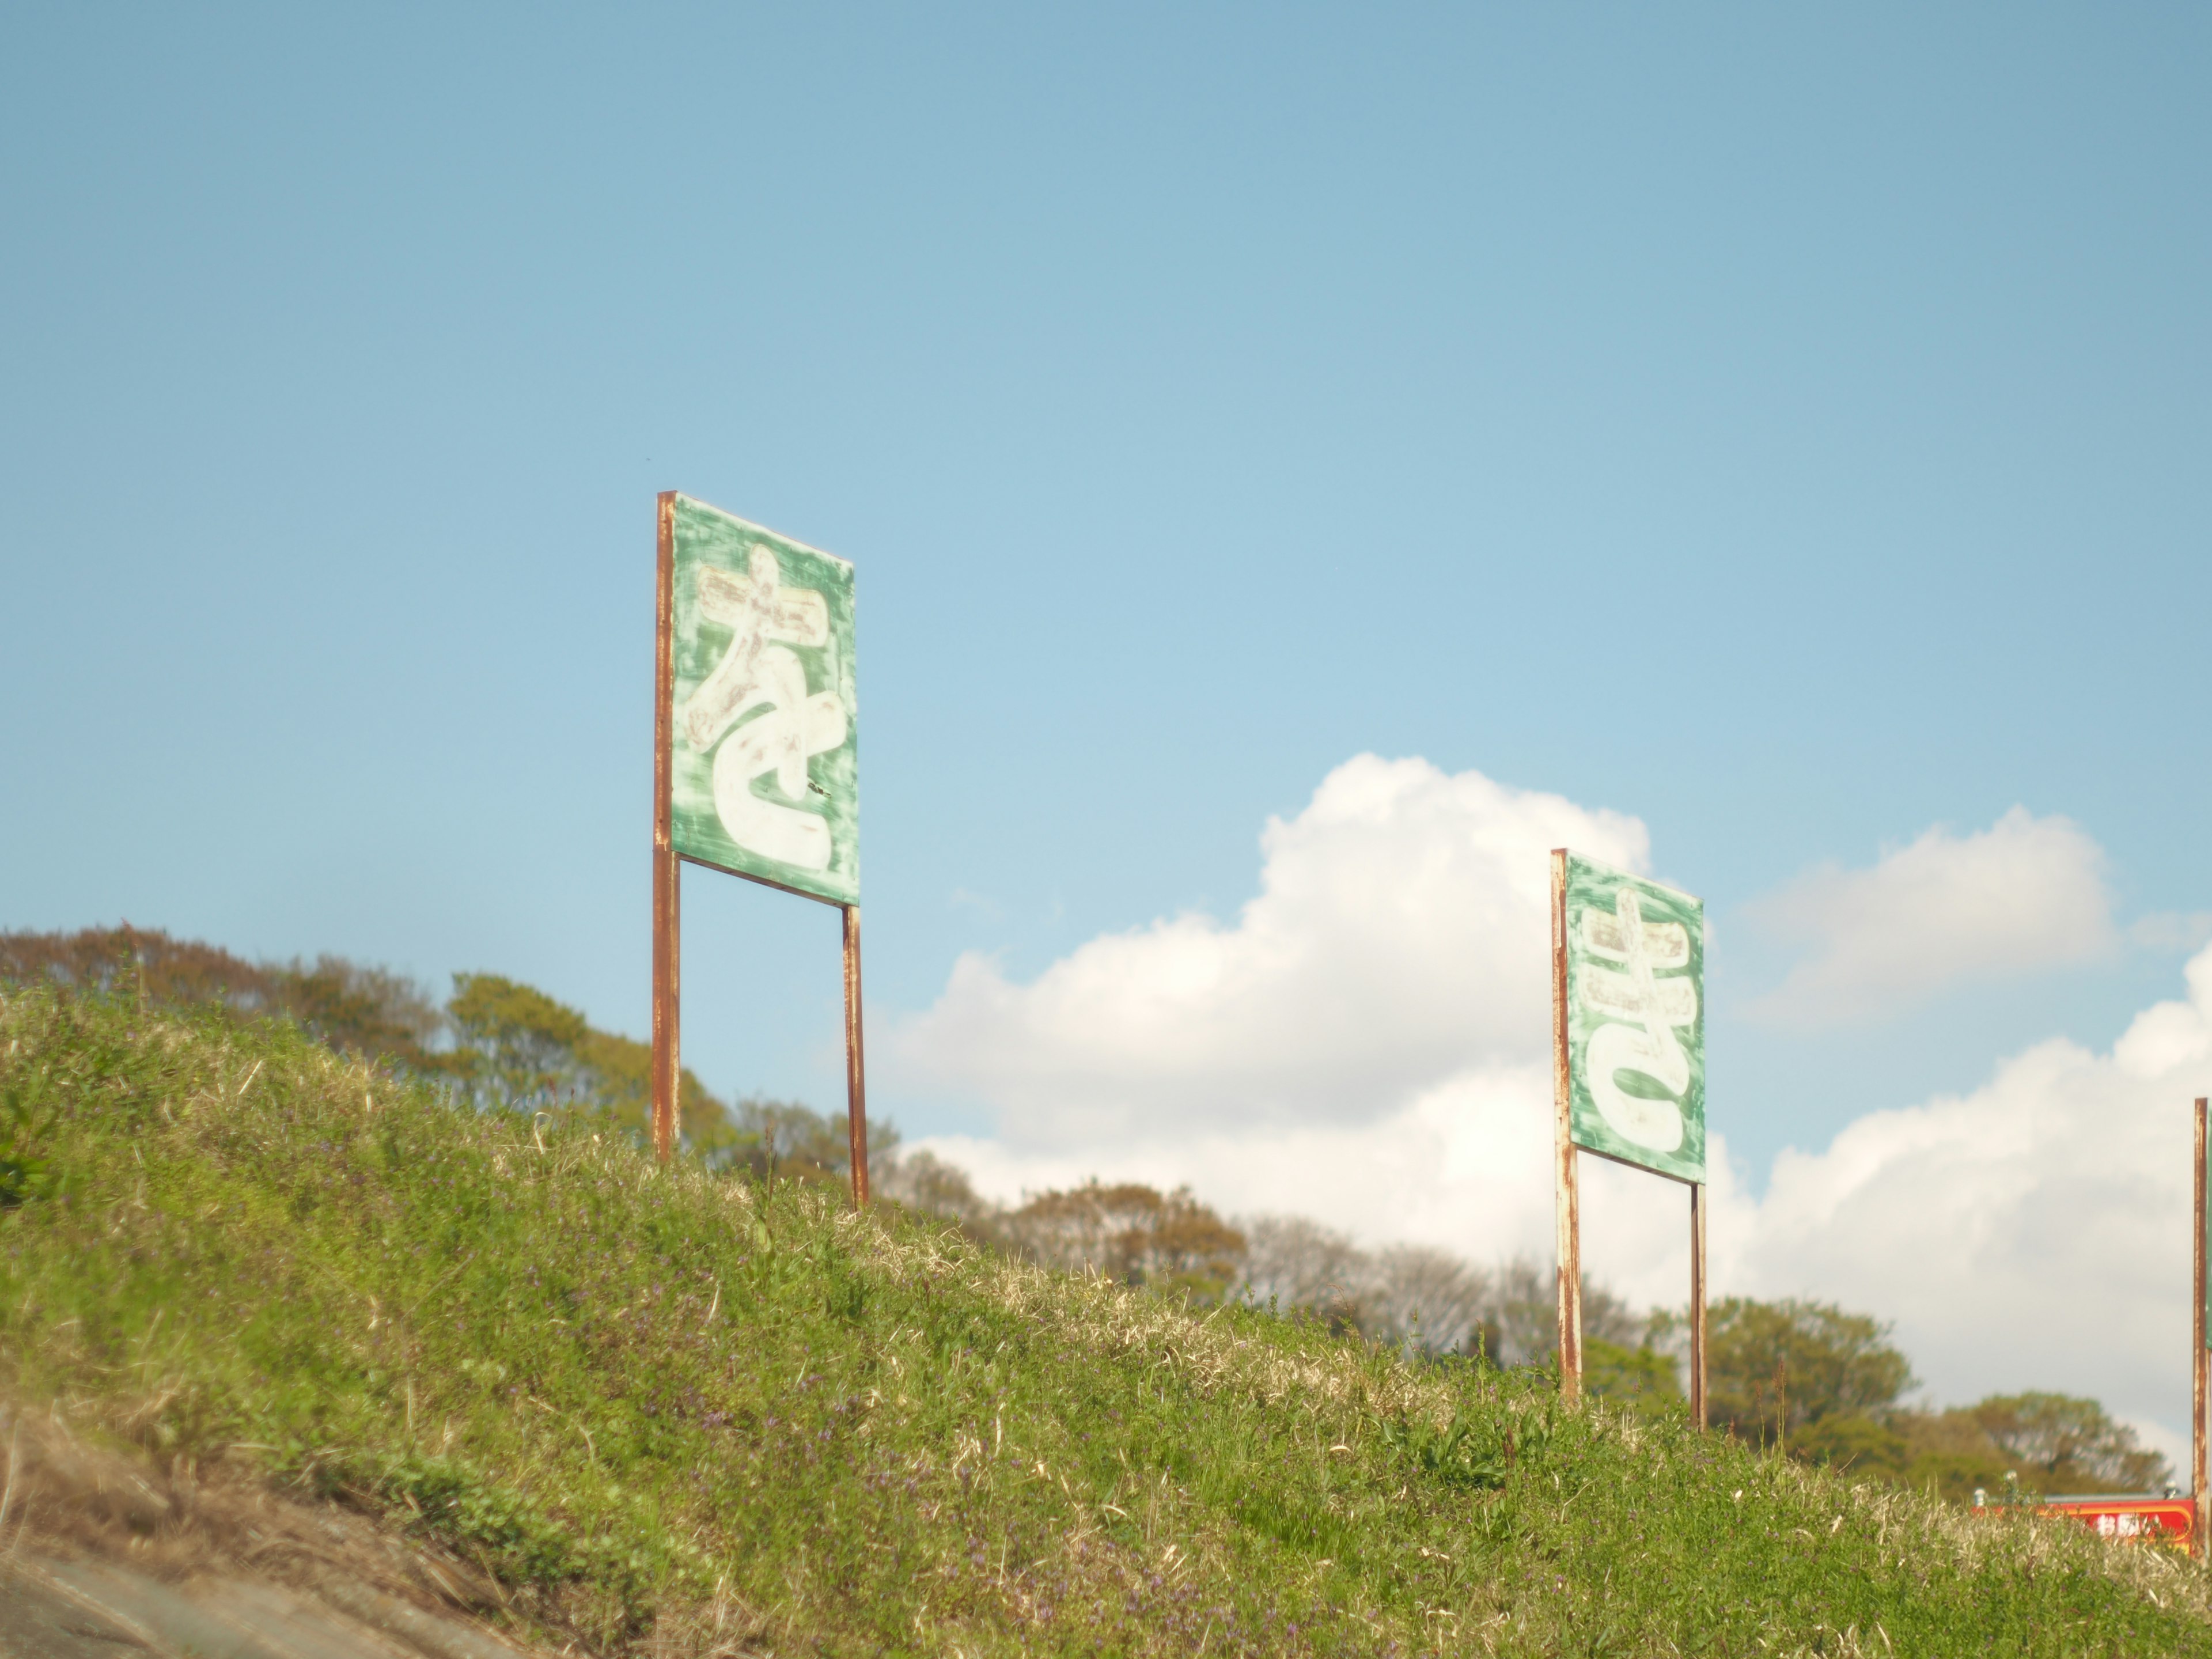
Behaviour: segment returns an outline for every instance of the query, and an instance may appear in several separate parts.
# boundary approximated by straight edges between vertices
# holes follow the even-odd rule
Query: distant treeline
[[[882,1198],[948,1222],[982,1244],[1063,1271],[1090,1272],[1200,1302],[1237,1301],[1316,1321],[1432,1361],[1516,1365],[1553,1364],[1556,1343],[1552,1271],[1521,1258],[1486,1271],[1435,1247],[1399,1244],[1372,1252],[1303,1217],[1224,1218],[1188,1191],[1094,1182],[1003,1206],[977,1194],[965,1172],[924,1151],[901,1157],[896,1127],[872,1118],[868,1132],[874,1187]],[[644,1142],[650,1131],[649,1045],[592,1027],[581,1014],[530,986],[491,974],[459,974],[443,1005],[410,979],[335,957],[252,963],[213,945],[120,927],[64,933],[0,933],[0,981],[43,981],[161,1006],[206,1006],[294,1023],[337,1050],[444,1087],[483,1110],[515,1110]],[[1917,1382],[1883,1322],[1822,1303],[1729,1297],[1708,1310],[1709,1417],[1716,1429],[1797,1457],[1967,1500],[1977,1489],[2045,1494],[2159,1489],[2172,1479],[2166,1462],[2091,1400],[2042,1392],[1997,1396],[1942,1411],[1906,1403]],[[680,1148],[708,1167],[761,1179],[843,1183],[849,1166],[844,1121],[795,1103],[752,1098],[724,1103],[687,1069],[681,1079]],[[1680,1408],[1685,1315],[1669,1310],[1641,1316],[1601,1284],[1584,1281],[1585,1387],[1643,1412]]]
[[[249,962],[216,946],[128,927],[64,933],[0,933],[0,981],[44,982],[170,1007],[218,1006],[240,1016],[287,1019],[339,1052],[440,1085],[483,1109],[510,1109],[646,1141],[651,1133],[650,1045],[592,1027],[582,1014],[530,986],[492,974],[456,974],[452,994],[442,1005],[414,980],[327,954],[309,962]],[[678,1128],[681,1150],[713,1167],[842,1181],[850,1163],[844,1127],[798,1105],[761,1098],[725,1103],[686,1067],[680,1078]],[[895,1160],[898,1139],[895,1126],[870,1120],[870,1146]]]

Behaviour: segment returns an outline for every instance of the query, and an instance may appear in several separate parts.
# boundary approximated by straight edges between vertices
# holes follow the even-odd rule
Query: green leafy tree
[[[419,985],[406,977],[325,953],[309,964],[296,959],[286,965],[265,969],[270,980],[270,999],[276,1009],[338,1051],[422,1073],[439,1071],[437,1043],[447,1025],[441,1011]]]
[[[651,1044],[587,1027],[576,1048],[576,1058],[591,1080],[588,1111],[597,1121],[641,1146],[651,1143]],[[744,1138],[723,1103],[708,1091],[692,1070],[684,1067],[679,1073],[677,1127],[678,1148],[718,1169],[732,1165],[742,1151]]]
[[[1583,1345],[1583,1388],[1589,1394],[1632,1407],[1641,1413],[1655,1415],[1683,1407],[1684,1397],[1674,1357],[1650,1346],[1629,1346],[1599,1338],[1587,1338]]]
[[[848,1116],[817,1112],[800,1103],[750,1097],[739,1100],[734,1114],[733,1164],[763,1181],[793,1180],[839,1187],[848,1182],[851,1160]],[[865,1126],[871,1168],[888,1170],[896,1165],[900,1135],[894,1123],[871,1117]]]
[[[2096,1401],[2045,1393],[1990,1397],[1973,1406],[1936,1411],[1896,1408],[1877,1414],[1839,1413],[1818,1420],[1792,1437],[1790,1452],[1967,1504],[1975,1492],[2000,1492],[2014,1484],[2030,1496],[2055,1496],[2092,1492],[2158,1491],[2172,1478],[2165,1458],[2139,1445],[2132,1431],[2112,1421]]]
[[[441,1067],[480,1109],[548,1113],[557,1119],[585,1122],[646,1145],[651,1138],[650,1046],[594,1029],[581,1014],[532,987],[494,974],[457,974],[454,992],[445,1010],[455,1045],[440,1061]],[[679,1079],[678,1127],[680,1150],[712,1163],[728,1164],[743,1152],[744,1137],[721,1103],[687,1067]]]
[[[1985,1432],[1971,1407],[1938,1411],[1899,1410],[1888,1414],[1886,1425],[1895,1432],[1902,1447],[1901,1459],[1869,1462],[1866,1471],[1960,1504],[1970,1503],[1976,1490],[2002,1490],[2007,1474],[2017,1467]]]
[[[1799,1444],[1806,1431],[1832,1418],[1857,1416],[1877,1423],[1915,1383],[1910,1364],[1887,1340],[1889,1328],[1868,1316],[1847,1312],[1832,1304],[1793,1299],[1771,1303],[1732,1297],[1711,1305],[1707,1323],[1708,1416],[1712,1425],[1759,1444]],[[1681,1316],[1668,1316],[1663,1325],[1668,1334],[1680,1323]]]
[[[2032,1392],[1986,1398],[1968,1410],[1972,1419],[2019,1473],[2022,1484],[2047,1496],[2094,1492],[2145,1492],[2162,1487],[2172,1480],[2170,1466],[2160,1454],[2141,1446],[2133,1430],[2113,1421],[2097,1401],[2052,1393]]]
[[[1847,1410],[1832,1412],[1812,1420],[1795,1431],[1788,1446],[1790,1455],[1805,1461],[1826,1463],[1857,1474],[1901,1480],[1910,1474],[1915,1461],[1915,1443],[1905,1430],[1923,1414],[1891,1410],[1879,1413]]]
[[[481,1109],[562,1113],[584,1106],[594,1082],[579,1052],[590,1028],[581,1014],[532,987],[492,974],[459,974],[447,1012],[456,1040],[452,1069],[463,1088]]]

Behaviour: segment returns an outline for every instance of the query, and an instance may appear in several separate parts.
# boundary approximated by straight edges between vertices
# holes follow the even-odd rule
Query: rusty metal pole
[[[658,497],[654,718],[651,1079],[653,1146],[663,1163],[672,1158],[676,1139],[680,1073],[680,867],[672,842],[673,540],[676,493],[669,490]]]
[[[1691,1224],[1691,1298],[1689,1334],[1689,1389],[1691,1417],[1697,1429],[1707,1427],[1706,1381],[1706,1230],[1707,1214],[1706,1189],[1704,1183],[1690,1184]]]
[[[2208,1352],[2207,1347],[2208,1098],[2200,1097],[2194,1101],[2193,1237],[2193,1307],[2191,1497],[2193,1500],[2193,1552],[2201,1561],[2212,1553],[2212,1492],[2208,1492]]]
[[[1571,1405],[1579,1399],[1582,1357],[1580,1296],[1577,1153],[1571,1136],[1570,1063],[1568,1036],[1568,946],[1566,903],[1566,849],[1555,849],[1551,855],[1551,897],[1558,1315],[1558,1350],[1561,1397]]]
[[[866,1208],[871,1201],[867,1154],[860,969],[860,914],[858,905],[843,906],[843,968],[845,998],[845,1028],[848,1097],[848,1135],[852,1195],[856,1208]]]

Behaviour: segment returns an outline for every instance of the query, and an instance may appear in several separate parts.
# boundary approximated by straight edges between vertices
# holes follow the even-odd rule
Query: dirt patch
[[[163,1464],[84,1443],[55,1415],[0,1408],[0,1647],[16,1659],[114,1659],[131,1650],[201,1659],[526,1659],[538,1650],[494,1626],[507,1607],[497,1584],[451,1553],[389,1534],[364,1517],[333,1506],[302,1504],[230,1469],[204,1470],[181,1458]]]

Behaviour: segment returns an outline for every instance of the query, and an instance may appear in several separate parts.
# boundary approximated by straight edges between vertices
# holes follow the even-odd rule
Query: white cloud
[[[1778,935],[1810,949],[1759,1011],[1785,1024],[1822,1025],[1879,1018],[1905,1010],[1959,982],[2017,975],[2093,958],[2117,944],[2100,847],[2078,826],[2061,817],[2036,817],[2017,805],[1986,830],[1958,837],[1938,826],[1866,869],[1818,868],[1751,907],[1753,916]]]
[[[1469,1066],[1537,1060],[1547,1042],[1548,850],[1562,845],[1640,871],[1649,841],[1638,820],[1500,785],[1473,771],[1449,776],[1425,761],[1360,756],[1334,770],[1297,817],[1267,824],[1260,891],[1231,924],[1194,914],[1091,940],[1028,984],[1012,984],[983,956],[962,956],[936,1006],[894,1033],[890,1047],[903,1082],[982,1098],[1000,1110],[1003,1137],[1034,1152],[1304,1122],[1371,1123],[1400,1110],[1414,1094]]]
[[[2145,1010],[2108,1054],[2053,1040],[2007,1060],[1972,1093],[1858,1119],[1820,1154],[1783,1153],[1763,1201],[1725,1216],[1717,1242],[1716,1282],[1757,1294],[1814,1294],[1894,1318],[1899,1340],[1939,1398],[1958,1399],[2029,1385],[2097,1395],[2122,1416],[2185,1423],[2189,1376],[2191,1099],[2212,1086],[2212,951],[2187,965],[2188,999]]]

